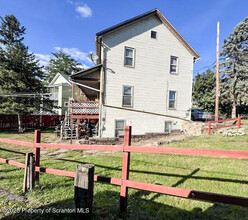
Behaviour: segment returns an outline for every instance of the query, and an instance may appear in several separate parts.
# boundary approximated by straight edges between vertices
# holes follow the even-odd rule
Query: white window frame
[[[135,66],[135,49],[130,47],[125,46],[124,53],[124,65],[125,67],[129,67],[134,68]],[[130,50],[134,51],[133,52],[133,56],[131,57],[126,56],[126,51],[127,49]],[[132,65],[127,65],[126,62],[126,58],[132,58]]]
[[[157,38],[157,31],[151,30],[151,39],[158,39]],[[156,33],[156,37],[154,38],[152,36],[152,32],[155,32]]]
[[[117,130],[123,130],[121,129],[117,129],[117,128],[116,124],[117,126],[117,122],[122,121],[124,122],[123,132],[123,136],[124,134],[125,129],[126,121],[122,119],[116,119],[115,122],[115,137],[119,137],[117,135]]]
[[[169,99],[168,104],[168,109],[171,110],[176,110],[177,106],[177,91],[173,90],[169,90],[169,94],[168,101]],[[170,92],[175,92],[175,101],[174,99],[175,103],[173,108],[170,107],[170,100],[171,102],[170,96]]]
[[[133,105],[133,98],[134,90],[134,86],[127,85],[123,85],[122,90],[122,107],[131,107],[132,109]],[[124,87],[131,87],[131,105],[124,105],[124,96],[130,96],[128,95],[124,95]]]
[[[176,56],[170,56],[170,74],[178,74],[178,70],[179,58]],[[176,58],[177,60],[176,65],[174,64],[172,64],[172,58]],[[174,72],[171,71],[171,67],[173,66],[176,66],[176,71]]]

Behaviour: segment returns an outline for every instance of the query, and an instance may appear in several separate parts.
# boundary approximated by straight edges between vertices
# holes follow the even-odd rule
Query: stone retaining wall
[[[206,134],[207,132],[208,125],[206,123],[202,122],[182,122],[181,127],[182,125],[182,130],[184,131],[186,135],[193,136],[199,136],[203,134]]]

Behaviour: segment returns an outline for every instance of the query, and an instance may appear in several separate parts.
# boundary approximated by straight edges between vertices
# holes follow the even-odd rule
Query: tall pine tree
[[[237,105],[247,105],[248,101],[248,86],[247,88],[248,80],[248,17],[236,26],[233,31],[224,42],[223,48],[221,54],[223,60],[224,60],[221,64],[221,102],[228,104],[228,103],[232,105],[232,118],[235,118],[237,113]]]
[[[44,74],[33,54],[28,52],[28,47],[23,44],[25,29],[20,23],[14,15],[8,15],[4,17],[0,17],[1,21],[0,30],[0,93],[3,93],[0,97],[0,114],[17,114],[18,116],[19,131],[23,131],[22,120],[22,116],[40,109],[42,101],[46,102],[48,106],[52,103],[45,97],[41,96],[45,92],[45,88],[42,82],[44,79]],[[35,96],[31,95],[26,96],[23,94],[35,94]]]
[[[83,70],[82,65],[69,55],[63,52],[64,51],[60,51],[58,52],[52,53],[53,57],[54,58],[50,59],[49,63],[45,68],[46,72],[47,70],[46,77],[46,82],[49,83],[50,83],[57,73],[61,73],[67,75],[71,75],[74,71],[74,73],[79,71]]]
[[[207,71],[201,74],[198,73],[194,78],[193,81],[193,92],[192,94],[193,106],[202,110],[207,111],[213,113],[215,108],[215,73],[210,69],[207,70]]]

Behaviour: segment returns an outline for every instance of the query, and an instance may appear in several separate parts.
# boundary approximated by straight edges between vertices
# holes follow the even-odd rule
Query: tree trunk
[[[234,100],[232,103],[232,118],[236,118],[236,103]]]
[[[18,132],[24,132],[23,123],[22,119],[22,115],[18,114]]]

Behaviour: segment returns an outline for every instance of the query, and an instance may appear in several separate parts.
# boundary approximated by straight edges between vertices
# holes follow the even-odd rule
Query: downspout
[[[105,68],[104,63],[104,58],[102,58],[102,37],[101,39],[100,37],[100,42],[98,41],[99,39],[97,36],[96,38],[96,42],[98,45],[99,49],[98,53],[99,51],[99,62],[103,64],[103,68],[101,68],[100,73],[100,89],[99,106],[99,120],[98,125],[99,123],[98,132],[98,136],[101,137],[102,135],[102,120],[103,104],[103,76]]]

